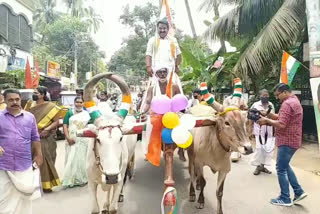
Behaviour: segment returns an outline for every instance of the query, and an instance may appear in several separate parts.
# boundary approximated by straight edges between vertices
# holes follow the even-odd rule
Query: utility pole
[[[77,56],[78,47],[78,43],[76,39],[75,38],[74,47],[75,45],[74,56],[74,75],[75,79],[74,88],[77,89],[78,87],[77,79],[78,75],[77,76],[78,72],[77,63],[78,63]]]
[[[190,8],[188,0],[185,0],[185,4],[188,15],[189,21],[191,28],[193,36],[194,39],[198,37],[197,36],[193,21]]]

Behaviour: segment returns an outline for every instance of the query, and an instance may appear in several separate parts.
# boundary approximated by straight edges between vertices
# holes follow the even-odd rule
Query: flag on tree
[[[28,58],[27,57],[27,62],[25,70],[25,88],[27,89],[31,89],[33,85],[32,81],[32,77],[31,70]]]
[[[301,63],[298,61],[296,59],[286,52],[283,52],[282,61],[281,74],[280,78],[280,82],[283,83],[287,84],[290,86],[297,71]]]

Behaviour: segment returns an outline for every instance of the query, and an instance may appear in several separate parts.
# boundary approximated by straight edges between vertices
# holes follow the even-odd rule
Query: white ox
[[[102,189],[106,194],[106,198],[102,212],[104,214],[114,214],[118,213],[118,200],[122,189],[128,163],[134,153],[137,137],[136,135],[124,135],[126,131],[131,129],[130,120],[129,118],[125,119],[125,114],[122,113],[129,109],[127,109],[129,105],[128,102],[131,99],[129,89],[126,83],[117,75],[110,73],[105,73],[94,76],[85,86],[84,95],[84,101],[88,103],[92,102],[94,93],[93,88],[102,78],[106,78],[116,83],[121,89],[123,96],[123,107],[117,114],[103,115],[98,115],[98,109],[90,108],[89,109],[91,116],[94,120],[94,125],[89,125],[87,129],[79,132],[79,136],[93,137],[95,140],[90,143],[88,148],[87,163],[88,183],[91,208],[91,213],[96,214],[100,213],[97,196],[97,188],[100,183]]]

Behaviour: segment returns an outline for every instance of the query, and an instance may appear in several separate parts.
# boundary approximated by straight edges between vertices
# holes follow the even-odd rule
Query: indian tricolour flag
[[[300,62],[286,52],[283,52],[282,63],[281,71],[280,82],[283,83],[287,84],[290,86],[297,71],[300,65]]]

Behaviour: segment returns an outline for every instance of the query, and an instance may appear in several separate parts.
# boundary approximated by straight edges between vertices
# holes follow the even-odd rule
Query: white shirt
[[[271,112],[274,113],[275,113],[274,105],[270,102],[269,101],[268,106],[264,106],[261,101],[257,101],[252,105],[250,109],[256,108],[255,109],[259,110],[257,111],[267,111],[270,104],[272,108]],[[263,126],[258,125],[260,124],[254,123],[254,134],[255,136],[259,136],[260,134],[264,135],[266,130],[267,129]],[[272,137],[273,131],[273,127],[271,126],[265,126],[267,127],[268,135],[271,135]]]
[[[155,51],[157,39],[155,36],[154,36],[149,39],[147,46],[146,55],[152,57],[152,67],[164,66],[169,67],[170,67],[171,71],[174,69],[175,65],[175,60],[177,56],[181,54],[181,51],[177,41],[176,38],[169,38],[168,36],[164,39],[160,39],[160,41],[159,46],[157,51]],[[175,55],[173,58],[171,51],[171,46],[172,42],[175,46]]]

